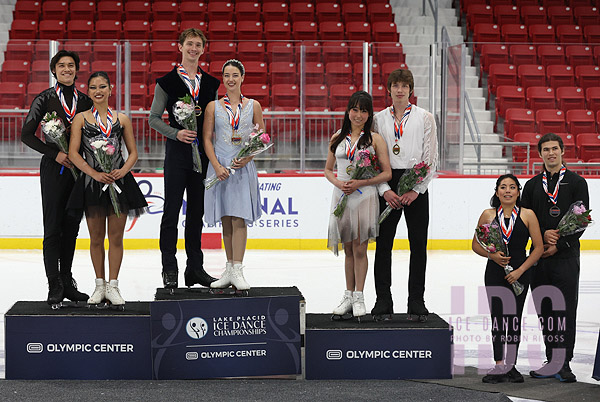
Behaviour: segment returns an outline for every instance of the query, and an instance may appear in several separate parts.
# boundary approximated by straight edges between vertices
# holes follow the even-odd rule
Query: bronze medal
[[[202,108],[198,105],[196,105],[195,108],[195,113],[197,117],[200,117],[202,113]]]
[[[394,155],[398,155],[400,152],[400,146],[396,143],[393,147],[393,151]]]
[[[232,129],[231,143],[234,145],[240,145],[241,143],[241,137],[238,135],[236,130],[234,129]]]
[[[549,210],[549,214],[551,217],[555,217],[555,218],[559,216],[561,212],[559,207],[555,205],[553,205]]]

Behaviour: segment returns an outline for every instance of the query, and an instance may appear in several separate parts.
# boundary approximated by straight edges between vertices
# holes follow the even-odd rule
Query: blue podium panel
[[[368,316],[360,324],[353,320],[345,321],[331,321],[331,315],[317,314],[306,314],[305,346],[306,379],[432,379],[451,378],[452,360],[452,330],[448,324],[435,314],[430,314],[427,323],[416,323],[408,320],[406,314],[396,314],[391,321],[375,322]]]
[[[295,288],[252,288],[246,296],[241,297],[227,290],[219,294],[210,293],[207,289],[176,290],[174,296],[161,289],[157,290],[156,301],[151,304],[153,379],[188,379],[288,375],[298,375],[301,371],[301,356],[300,317],[304,312],[304,300],[301,293]]]
[[[6,379],[83,379],[87,380],[114,379],[151,379],[150,316],[149,303],[126,303],[126,311],[88,309],[84,307],[75,307],[53,310],[44,302],[17,302],[5,315]]]

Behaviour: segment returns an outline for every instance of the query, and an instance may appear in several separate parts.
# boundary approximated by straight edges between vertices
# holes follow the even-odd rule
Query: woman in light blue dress
[[[223,232],[223,239],[227,260],[226,267],[221,279],[211,283],[211,288],[225,288],[231,285],[240,290],[248,290],[250,287],[244,278],[242,264],[246,246],[247,234],[247,226],[260,218],[261,210],[257,171],[252,157],[236,159],[237,155],[249,138],[257,124],[259,129],[264,129],[261,105],[257,101],[244,97],[241,92],[241,85],[244,79],[244,67],[239,60],[228,60],[223,67],[223,83],[226,89],[226,96],[210,103],[206,106],[203,133],[204,148],[210,163],[206,177],[215,176],[221,181],[205,191],[205,211],[204,218],[207,224],[213,225],[221,221]]]

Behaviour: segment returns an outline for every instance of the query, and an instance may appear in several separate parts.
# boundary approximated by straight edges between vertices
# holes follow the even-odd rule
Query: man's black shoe
[[[165,290],[166,289],[174,289],[178,288],[178,271],[164,271],[162,273],[162,277]]]
[[[565,362],[565,363],[559,372],[555,374],[555,378],[559,379],[561,382],[570,383],[576,382],[576,376],[573,374],[569,364],[569,362]]]
[[[217,280],[217,279],[211,276],[202,268],[197,270],[193,270],[187,269],[184,273],[185,284],[188,288],[195,284],[199,284],[206,287],[210,287],[211,283]]]

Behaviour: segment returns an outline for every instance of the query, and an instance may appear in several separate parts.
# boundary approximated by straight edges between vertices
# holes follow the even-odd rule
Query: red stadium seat
[[[589,134],[581,134],[576,137],[576,146],[577,144],[579,158],[583,160],[588,161],[594,158],[598,158],[600,155],[600,135],[591,133]]]
[[[549,23],[554,26],[565,25],[574,25],[573,9],[570,7],[562,5],[556,5],[554,6],[550,6],[547,8],[547,12]]]
[[[565,64],[565,58],[564,49],[562,46],[550,45],[540,45],[537,50],[539,59],[539,64],[544,65],[546,68],[549,65]]]
[[[30,61],[22,60],[5,60],[2,64],[1,70],[2,72],[1,76],[3,82],[16,82],[27,83],[29,79],[31,65]]]
[[[596,114],[600,108],[600,87],[591,87],[586,89],[585,94],[586,92],[586,101],[588,109],[593,110]]]
[[[475,50],[480,52],[482,44],[486,42],[495,43],[501,42],[500,27],[496,24],[492,24],[480,23],[475,25],[474,29],[474,33],[473,40],[475,43]]]
[[[334,84],[353,84],[353,72],[351,63],[337,62],[331,62],[325,64],[326,81],[330,86]]]
[[[292,2],[290,5],[290,18],[293,23],[299,21],[315,21],[315,9],[314,5],[310,2],[306,1],[307,2]]]
[[[393,22],[380,21],[372,23],[372,32],[373,30],[372,39],[375,42],[399,42],[399,35],[396,24]]]
[[[546,20],[547,15],[546,10],[543,6],[538,6],[526,5],[521,7],[521,17],[524,24],[528,26],[536,24],[543,24],[547,23],[547,18]]]
[[[38,34],[38,22],[31,20],[13,20],[10,31],[10,39],[36,39]]]
[[[560,25],[556,27],[556,35],[559,43],[583,43],[584,41],[583,31],[580,26],[572,25]]]
[[[94,71],[105,71],[108,75],[110,79],[111,83],[116,83],[116,77],[117,65],[115,61],[96,60],[92,62],[91,69]]]
[[[533,43],[556,43],[556,32],[554,27],[550,25],[544,24],[535,24],[533,25],[529,25],[528,29],[530,38]]]
[[[533,86],[526,89],[526,94],[528,106],[531,109],[535,111],[542,109],[555,109],[556,105],[555,96],[555,91],[552,87],[538,86]]]
[[[525,108],[525,92],[522,87],[512,86],[499,86],[496,91],[495,109],[496,113],[494,128],[496,131],[497,125],[498,117],[505,118],[505,113],[508,108]]]
[[[31,75],[29,79],[30,82],[43,82],[48,86],[50,73],[49,68],[49,64],[48,60],[35,60],[31,65]]]
[[[577,156],[577,150],[575,140],[575,136],[571,134],[567,133],[554,133],[561,137],[563,141],[564,148],[564,152],[565,152],[563,156],[565,158],[576,158]]]
[[[378,111],[383,109],[388,106],[392,102],[389,98],[388,93],[386,86],[382,85],[373,85],[372,90],[373,104],[374,110]]]
[[[508,54],[508,47],[503,44],[486,44],[481,47],[480,66],[480,81],[483,76],[483,72],[489,73],[490,65],[495,64],[510,64]]]
[[[261,41],[263,38],[263,24],[259,21],[242,20],[237,22],[237,36],[238,40],[242,40]],[[269,22],[266,23],[269,24]]]
[[[131,79],[132,83],[141,84],[146,84],[148,80],[148,71],[150,67],[149,63],[142,61],[132,61],[130,66],[131,72]]]
[[[491,64],[488,79],[488,99],[492,95],[496,95],[496,91],[498,86],[504,85],[515,86],[517,85],[517,70],[514,65],[506,64]]]
[[[298,21],[293,23],[293,36],[294,40],[318,40],[318,27],[316,23],[312,21]]]
[[[520,132],[515,134],[514,141],[522,143],[529,143],[529,157],[534,158],[539,156],[537,149],[537,144],[542,135],[536,133],[530,132]],[[517,162],[522,162],[527,160],[527,151],[525,147],[513,146],[513,160]]]
[[[291,84],[273,84],[271,93],[272,101],[272,107],[275,108],[279,107],[284,108],[299,108],[300,103],[299,100],[299,89],[297,85]]]
[[[124,8],[123,1],[117,0],[100,0],[97,4],[97,16],[96,20],[115,20],[118,15],[120,20],[123,13]]]
[[[170,22],[179,20],[179,5],[176,1],[162,0],[154,0],[151,5],[151,9],[153,20],[153,22],[162,21],[166,21]]]
[[[342,62],[347,63],[349,56],[348,47],[346,42],[332,41],[327,42],[322,42],[321,48],[323,56],[323,62],[326,64],[332,62]]]
[[[182,0],[180,7],[180,15],[181,21],[193,21],[202,22],[206,21],[206,17],[208,12],[208,1],[198,0],[195,1],[191,0]]]
[[[40,93],[45,90],[49,87],[48,82],[32,82],[27,85],[27,87],[25,103],[26,106],[31,105],[35,97]]]
[[[284,21],[266,21],[264,25],[264,31],[265,39],[269,41],[274,40],[288,40],[292,39],[290,22]]]
[[[160,78],[169,72],[174,68],[177,63],[173,61],[164,61],[161,60],[157,61],[152,61],[150,68],[150,82],[155,83],[156,79]]]
[[[552,132],[566,132],[565,115],[562,110],[550,109],[543,109],[536,111],[536,123],[538,128],[538,132],[543,135],[544,134]]]
[[[510,108],[506,110],[506,117],[504,125],[504,137],[513,138],[516,133],[523,132],[535,132],[535,118],[534,111],[529,109]]]
[[[352,63],[362,63],[364,56],[364,50],[363,46],[364,42],[354,41],[350,41],[347,46],[349,54],[349,58],[348,60]],[[374,58],[374,63],[378,62],[377,61],[377,54],[376,56],[377,48],[377,44],[383,45],[389,42],[382,42],[378,43],[372,43],[371,49],[372,53],[375,53]],[[397,43],[388,43],[393,46],[400,45],[399,47],[396,47],[396,50],[400,49],[400,54],[397,54],[397,57],[404,59],[404,55],[401,50],[401,44],[396,42]]]
[[[518,66],[522,64],[537,64],[537,57],[536,50],[535,46],[527,45],[516,44],[510,46],[509,52],[510,58],[510,62],[514,65]]]
[[[60,20],[42,20],[39,24],[39,39],[45,39],[56,40],[65,38],[66,29],[64,21]]]
[[[549,86],[555,88],[567,86],[575,86],[575,79],[574,72],[572,67],[567,65],[549,65],[546,69],[547,78]]]
[[[17,109],[24,108],[25,94],[26,86],[24,83],[14,82],[0,82],[0,103],[4,109]]]
[[[150,22],[143,20],[126,20],[123,25],[123,35],[124,39],[133,40],[150,40]]]
[[[383,79],[382,81],[386,82],[387,77],[394,71],[398,69],[408,69],[408,66],[404,63],[386,63],[382,65],[381,66],[381,74]]]
[[[375,61],[381,64],[385,63],[394,62],[405,63],[405,55],[403,51],[402,43],[396,42],[398,43],[373,43],[373,47],[375,50]],[[490,56],[487,60],[496,60],[495,57]]]
[[[527,88],[533,86],[546,86],[546,75],[545,68],[541,65],[527,65],[526,64],[518,66],[517,71],[518,80],[521,87]]]
[[[210,50],[209,54],[211,61],[225,61],[229,59],[235,58],[236,52],[236,42],[210,42]]]
[[[504,4],[496,5],[494,8],[495,22],[501,26],[505,24],[518,24],[521,22],[518,7],[511,4]]]
[[[475,25],[479,23],[492,24],[495,22],[494,19],[492,7],[490,5],[477,3],[468,5],[466,14],[467,18],[467,41],[470,35],[474,30]]]
[[[300,48],[303,45],[305,53],[305,60],[308,62],[322,62],[322,47],[321,42],[313,41],[304,41],[298,48],[297,53],[299,56]]]
[[[181,31],[185,30],[189,28],[194,28],[199,29],[204,33],[208,32],[208,26],[206,22],[202,21],[192,20],[182,19],[181,23],[180,24],[180,29]],[[232,27],[231,31],[234,32],[234,30]]]
[[[376,22],[394,22],[394,16],[392,12],[392,8],[388,2],[375,3],[369,2],[367,8],[367,12],[368,20],[372,25]]]
[[[307,84],[305,87],[305,103],[306,107],[316,107],[325,108],[328,104],[328,100],[329,96],[327,86],[322,84]]]
[[[95,41],[92,46],[93,50],[94,58],[97,60],[114,60],[116,57],[116,53],[118,42],[116,41]]]
[[[367,21],[367,16],[366,9],[365,5],[361,3],[347,3],[342,5],[342,18],[345,23],[356,21]]]
[[[305,62],[305,79],[307,84],[324,84],[325,70],[323,63],[319,62]]]
[[[71,1],[68,7],[70,21],[76,20],[95,21],[96,17],[96,7],[95,2],[82,0],[75,0]],[[63,19],[64,17],[64,11],[63,13]]]
[[[346,84],[336,84],[334,85],[330,85],[330,99],[329,103],[331,111],[345,111],[347,106],[348,100],[353,93],[358,89],[355,86]]]
[[[120,21],[116,20],[98,20],[95,25],[96,35],[96,39],[108,39],[117,40],[121,38],[122,30],[122,26]]]
[[[316,4],[316,16],[319,23],[326,21],[341,21],[341,10],[338,4],[333,2],[328,2],[320,3]]]
[[[138,20],[146,21],[146,22],[150,21],[151,13],[152,11],[150,2],[142,1],[125,1],[124,3],[125,21]]]
[[[343,40],[345,36],[344,24],[340,22],[324,21],[319,24],[320,38],[323,40]]]
[[[346,24],[347,38],[349,40],[360,40],[368,42],[372,41],[371,40],[371,33],[372,29],[370,24],[366,22],[350,22]],[[388,25],[391,23],[383,23]]]
[[[137,110],[144,110],[150,107],[152,97],[149,96],[148,92],[148,88],[146,84],[138,83],[134,84],[132,83],[130,90],[130,105],[132,109]],[[122,91],[124,97],[124,87]],[[124,104],[124,98],[121,103]]]
[[[260,84],[244,83],[244,94],[248,97],[254,99],[260,103],[263,108],[267,108],[270,107],[270,90],[269,85],[265,84]]]
[[[18,40],[11,40],[7,43],[4,60],[22,60],[26,61],[31,62],[34,54],[34,44],[32,41]]]
[[[585,110],[573,109],[566,112],[567,131],[572,134],[576,136],[580,133],[592,133],[597,131],[596,126],[596,122],[594,112],[591,110]]]
[[[509,23],[501,25],[501,38],[503,42],[508,43],[529,43],[529,34],[527,26],[522,24],[514,24]]]
[[[582,45],[568,45],[565,50],[566,58],[568,64],[574,67],[580,65],[590,65],[594,64],[593,51],[590,46]]]
[[[244,63],[245,70],[245,83],[251,83],[264,84],[268,83],[268,71],[267,64],[263,62],[256,62],[250,61]],[[223,63],[220,63],[219,72]]]
[[[62,21],[66,20],[66,15],[68,15],[69,2],[65,0],[59,1],[49,0],[42,3],[42,20],[51,20]]]
[[[209,17],[208,29],[208,33],[211,40],[223,40],[230,41],[234,40],[236,29],[235,23],[230,21],[216,20],[212,20],[211,21]],[[181,29],[183,29],[183,23]]]
[[[582,88],[574,87],[560,87],[556,89],[556,96],[558,107],[565,112],[572,109],[585,109],[585,99],[584,92]]]
[[[269,42],[267,44],[266,53],[267,59],[270,63],[279,61],[288,62],[296,62],[296,53],[297,51],[294,43],[290,42]],[[240,52],[240,47],[242,46],[242,42],[238,46],[238,52]],[[320,59],[320,47],[319,49],[319,61]]]
[[[575,68],[576,86],[586,89],[590,87],[600,87],[600,67],[591,65],[581,65],[576,67]]]
[[[237,55],[240,60],[249,61],[257,61],[261,62],[265,61],[265,47],[263,42],[249,41],[238,42],[237,51]],[[211,44],[211,53],[213,48]],[[235,51],[235,43],[234,46]]]
[[[265,22],[270,21],[284,21],[289,22],[289,17],[290,11],[287,2],[276,2],[271,1],[263,3],[262,7],[263,19]]]
[[[151,43],[151,49],[152,61],[171,61],[175,60],[180,59],[179,54],[178,46],[178,42],[167,42],[155,41]]]
[[[175,19],[170,21],[165,19],[163,20],[156,20],[153,22],[151,27],[152,37],[155,40],[178,40],[180,31],[179,24]]]
[[[94,23],[90,20],[70,20],[67,24],[67,29],[66,31],[68,39],[86,39],[91,40],[94,36]]]
[[[589,25],[584,27],[584,32],[585,42],[588,43],[600,43],[600,26],[598,25]]]
[[[279,62],[274,62],[269,65],[270,78],[270,82],[281,82],[288,83],[297,84],[298,75],[298,71],[295,63]]]
[[[39,18],[42,13],[42,2],[37,0],[20,0],[15,3],[15,7],[13,13],[13,20],[26,20],[38,22]]]
[[[574,16],[576,20],[576,24],[582,27],[590,25],[600,25],[600,14],[597,7],[589,5],[580,6],[574,7]]]
[[[212,21],[233,21],[234,10],[234,6],[233,2],[209,1],[207,9],[207,19],[209,22],[209,26]]]

